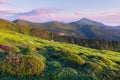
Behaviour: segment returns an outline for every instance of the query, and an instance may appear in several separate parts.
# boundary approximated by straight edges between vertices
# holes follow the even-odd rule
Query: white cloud
[[[28,21],[39,22],[43,22],[54,21],[69,22],[78,20],[84,17],[88,18],[101,22],[105,24],[112,25],[120,25],[120,12],[116,13],[110,13],[106,12],[100,13],[90,13],[80,12],[70,13],[66,11],[67,12],[57,9],[59,10],[55,9],[49,9],[39,8],[41,9],[36,9],[31,11],[25,12],[19,12],[8,10],[0,9],[0,17],[3,18],[11,20],[19,19],[30,20]]]
[[[0,0],[0,4],[10,4],[5,0]]]

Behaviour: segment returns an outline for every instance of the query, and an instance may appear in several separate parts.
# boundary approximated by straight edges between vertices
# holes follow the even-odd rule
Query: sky
[[[76,21],[81,19],[85,17],[93,20],[101,22],[107,25],[120,25],[120,0],[0,0],[0,18],[8,19],[9,20],[22,19],[31,21],[36,22],[45,22],[52,21],[69,22]]]

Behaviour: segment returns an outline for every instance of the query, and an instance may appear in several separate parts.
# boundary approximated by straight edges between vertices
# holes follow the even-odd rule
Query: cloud
[[[0,9],[0,18],[9,19],[7,17],[14,15],[16,13],[14,11],[8,10]]]
[[[0,4],[10,4],[5,0],[0,0]]]
[[[0,10],[0,15],[11,14],[15,13],[14,12],[7,10]]]
[[[14,15],[7,18],[14,20],[15,19],[22,19],[35,21],[39,22],[42,21],[42,22],[51,20],[53,15],[50,14],[54,14],[55,10],[45,9],[41,8],[39,9],[35,9],[31,11],[27,12],[19,13],[14,13]]]
[[[62,10],[56,9],[52,9],[38,8],[39,9],[35,9],[31,11],[25,12],[19,12],[8,10],[0,9],[0,17],[3,18],[11,20],[20,19],[28,20],[34,22],[42,22],[57,21],[66,22],[70,22],[74,21],[79,20],[84,17],[88,18],[101,22],[105,24],[112,25],[120,25],[120,12],[116,13],[110,13],[106,12],[98,13],[94,13],[78,12],[70,12],[72,13]]]
[[[18,13],[14,13],[14,15],[13,16],[9,16],[8,19],[13,20],[18,19],[22,19],[31,21],[36,22],[42,22],[57,21],[66,21],[70,20],[69,17],[71,17],[67,15],[69,14],[65,14],[62,10],[56,9],[52,9],[38,8],[39,9],[35,9],[31,11],[27,12]]]

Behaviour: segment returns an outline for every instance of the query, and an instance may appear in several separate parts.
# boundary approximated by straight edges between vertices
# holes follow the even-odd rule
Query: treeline
[[[103,40],[91,39],[92,40],[86,39],[80,39],[74,38],[70,40],[72,40],[71,44],[72,43],[86,47],[88,47],[96,49],[105,49],[110,50],[119,51],[120,53],[120,41],[110,41],[102,39]]]
[[[101,40],[97,39],[80,39],[75,37],[69,36],[60,36],[60,35],[56,33],[52,33],[40,28],[32,28],[25,30],[20,30],[24,32],[19,32],[25,34],[27,33],[23,33],[27,31],[29,34],[30,35],[40,37],[48,40],[55,41],[63,42],[75,44],[82,46],[87,47],[98,49],[105,49],[109,50],[120,51],[120,41],[110,41],[102,39]]]
[[[115,40],[111,41],[110,41],[102,39],[101,40],[97,39],[80,39],[72,37],[62,36],[62,38],[66,41],[64,42],[76,44],[82,46],[96,49],[104,49],[108,50],[119,51],[120,53],[120,41],[113,41]],[[59,38],[58,41],[60,40]]]

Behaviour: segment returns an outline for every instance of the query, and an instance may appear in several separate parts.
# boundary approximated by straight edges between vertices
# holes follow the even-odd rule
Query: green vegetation
[[[78,37],[76,38],[85,39],[97,39],[112,40],[120,40],[120,29],[116,28],[117,27],[108,26],[98,22],[85,18],[82,19],[74,22],[69,23],[53,22],[40,23],[36,23],[23,20],[17,20],[13,21],[13,22],[22,24],[27,26],[36,27],[42,28],[50,32],[55,33],[63,33],[67,36]]]
[[[11,54],[13,55],[5,56],[4,58],[0,63],[1,64],[0,69],[0,70],[3,74],[6,73],[13,75],[25,76],[27,75],[31,76],[29,75],[37,75],[41,74],[45,67],[44,61],[42,61],[41,57],[37,56],[33,54],[34,55],[24,55],[26,56],[22,55],[15,55]]]
[[[30,36],[12,31],[1,29],[0,30],[0,76],[1,80],[119,80],[120,78],[120,52],[116,52],[108,50],[98,50],[84,47],[66,43],[62,42],[57,42],[51,41],[36,37]]]
[[[61,42],[65,42],[75,44],[82,46],[87,47],[98,49],[103,49],[116,51],[120,51],[119,48],[120,50],[120,41],[115,41],[101,40],[97,39],[99,40],[94,39],[90,40],[88,39],[84,39],[85,37],[84,38],[82,34],[80,31],[80,33],[76,31],[72,28],[76,28],[77,27],[70,26],[70,25],[57,22],[51,22],[45,23],[40,25],[40,23],[36,23],[36,24],[29,22],[21,20],[15,21],[13,22],[17,22],[15,23],[11,22],[6,20],[0,19],[0,29],[4,29],[13,31],[18,32],[20,33],[29,35],[38,37],[43,38],[48,40],[52,40]],[[86,31],[86,29],[89,30],[93,30],[96,31],[96,29],[99,29],[97,28],[95,28],[95,30],[93,25],[92,26],[88,25],[82,25],[82,27],[78,25],[78,26],[77,30],[80,30],[78,29],[79,27],[81,31],[83,30],[83,32],[87,32],[89,35],[90,36],[94,36],[94,34],[91,35],[91,33],[95,33],[92,31]],[[74,32],[77,32],[76,34],[80,34],[79,35],[82,39],[82,40],[78,38],[75,37]],[[58,32],[67,34],[68,35],[60,36]],[[52,28],[50,32],[48,32],[50,30],[47,29],[51,28]],[[79,24],[84,23],[84,21],[83,19],[82,23],[80,20],[81,23]],[[48,31],[47,31],[41,28],[44,28],[48,30]],[[51,33],[55,31],[56,31],[55,33]],[[15,24],[17,23],[21,23],[19,24]],[[71,34],[74,36],[69,35]],[[118,36],[120,35],[115,34]],[[90,21],[89,25],[91,23]],[[87,28],[91,28],[89,29],[87,29]],[[119,40],[119,39],[120,38],[116,39]],[[84,28],[85,28],[85,29],[81,29]],[[92,28],[93,28],[94,29],[90,29]],[[109,33],[104,33],[107,34]],[[66,31],[67,29],[67,33]],[[109,35],[111,35],[110,33]],[[28,26],[25,26],[26,25]],[[58,28],[55,28],[56,27]]]

